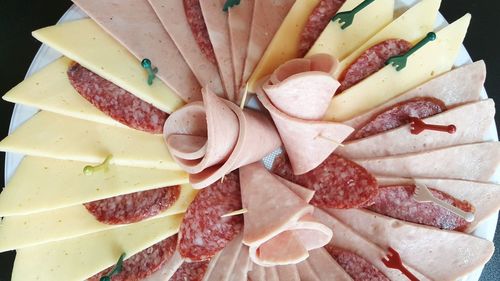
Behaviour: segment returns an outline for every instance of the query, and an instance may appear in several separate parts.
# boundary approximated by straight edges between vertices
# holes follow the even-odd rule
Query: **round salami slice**
[[[137,281],[142,280],[150,275],[160,269],[161,266],[173,256],[177,245],[177,235],[174,235],[128,258],[123,262],[122,271],[118,274],[112,276],[112,281]],[[99,281],[101,277],[105,276],[113,270],[114,266],[113,266],[95,275],[88,279],[90,281]]]
[[[125,90],[76,63],[72,63],[67,72],[68,77],[71,84],[78,93],[101,111],[115,120],[131,128],[151,133],[161,134],[163,130],[163,126],[166,120],[169,115],[150,104],[138,98]]]
[[[214,64],[216,64],[216,59],[212,44],[211,43],[201,8],[199,0],[183,0],[184,8],[186,15],[187,20],[190,27],[193,35],[198,45],[202,52],[208,60]]]
[[[433,116],[446,110],[446,106],[441,100],[429,97],[419,97],[398,103],[377,114],[370,120],[360,128],[353,133],[349,138],[349,140],[353,140],[365,138],[374,135],[402,126],[410,122],[410,117],[423,118]]]
[[[337,91],[337,93],[341,93],[382,68],[385,66],[385,62],[390,58],[394,56],[400,55],[405,53],[412,47],[410,43],[404,40],[398,39],[389,39],[373,46],[366,50],[347,68],[345,70],[340,77],[339,81],[341,85]]]
[[[462,218],[447,210],[431,202],[421,203],[412,199],[415,188],[413,185],[403,185],[401,186],[382,186],[379,190],[379,194],[373,200],[373,204],[367,209],[381,214],[406,221],[424,225],[433,226],[442,229],[448,230],[463,231],[468,227],[469,223]],[[448,203],[466,212],[474,212],[474,207],[468,202],[459,200],[445,193],[431,188],[430,191],[435,197]]]
[[[378,184],[375,178],[362,167],[354,162],[335,154],[331,154],[327,159],[316,168],[302,175],[294,175],[290,163],[284,154],[276,158],[273,167],[273,172],[288,180],[313,190],[315,191],[311,204],[319,207],[336,208],[342,209],[351,208],[355,208],[363,206],[377,195],[378,191]]]
[[[372,264],[366,260],[362,257],[350,251],[335,247],[331,245],[328,245],[324,247],[329,253],[336,261],[350,276],[354,281],[391,281],[383,273]]]
[[[326,27],[332,18],[337,12],[346,0],[321,0],[314,9],[310,15],[303,29],[299,43],[299,57],[303,57],[310,49]]]
[[[178,250],[180,254],[185,260],[194,262],[208,260],[225,247],[242,229],[243,220],[243,216],[234,216],[222,218],[222,215],[238,210],[242,207],[238,170],[227,175],[221,180],[201,190],[186,211],[179,232],[179,243]]]
[[[137,222],[154,216],[169,208],[176,202],[180,195],[180,186],[170,186],[172,187],[167,187],[144,191],[128,194],[86,203],[84,205],[89,212],[100,222],[111,225],[122,224],[128,224]]]
[[[184,262],[181,266],[169,280],[170,281],[201,281],[206,273],[208,266],[210,262],[208,261],[204,261],[200,262]]]

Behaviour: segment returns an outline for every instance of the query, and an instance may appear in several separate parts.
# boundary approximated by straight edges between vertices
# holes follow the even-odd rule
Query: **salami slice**
[[[442,112],[447,109],[444,103],[439,99],[428,97],[419,97],[398,103],[377,114],[370,120],[350,136],[349,140],[353,140],[365,138],[380,133],[402,126],[410,122],[410,117],[424,118],[432,116]]]
[[[150,104],[138,98],[125,90],[76,63],[73,63],[68,69],[67,74],[70,82],[77,92],[101,111],[115,120],[131,128],[151,133],[161,134],[163,129],[163,125],[169,115]]]
[[[318,207],[337,208],[341,209],[362,207],[376,196],[378,192],[378,185],[376,179],[362,167],[354,162],[335,154],[331,154],[327,159],[316,168],[302,175],[294,175],[290,163],[284,154],[276,158],[273,167],[273,172],[288,180],[313,190],[315,190],[315,194],[310,203]]]
[[[385,66],[385,62],[391,57],[406,53],[411,47],[411,43],[401,39],[389,39],[371,47],[365,51],[348,67],[345,70],[340,77],[339,81],[341,85],[337,92],[340,93],[351,87],[372,74],[376,72]]]
[[[128,224],[137,222],[154,216],[169,208],[176,202],[180,195],[180,186],[170,186],[172,187],[167,187],[127,194],[83,204],[89,212],[99,221],[106,224],[116,225],[117,224]]]
[[[337,12],[346,0],[321,0],[312,12],[302,32],[299,44],[299,57],[303,57],[309,50],[313,45],[322,32],[326,27],[332,18]]]
[[[174,235],[134,255],[123,262],[122,270],[119,274],[111,276],[113,281],[134,281],[142,280],[158,270],[159,270],[162,265],[172,257],[175,251],[177,243],[177,235]],[[115,268],[113,266],[89,278],[88,281],[99,281],[101,277],[106,275]]]
[[[217,64],[216,59],[213,47],[210,40],[209,35],[202,12],[200,4],[200,0],[183,0],[184,7],[186,15],[189,25],[198,45],[208,60],[214,64]]]
[[[201,190],[188,208],[185,214],[179,230],[179,244],[178,251],[185,260],[190,261],[204,261],[209,259],[222,249],[242,231],[243,221],[243,216],[220,217],[223,215],[242,208],[238,171],[227,175],[221,180]]]
[[[206,273],[210,261],[204,261],[200,262],[184,262],[181,266],[169,280],[170,281],[201,281]]]
[[[362,257],[350,251],[339,248],[332,245],[328,245],[324,247],[328,252],[336,261],[350,276],[354,281],[389,281],[391,280],[382,273],[382,272],[369,262]]]
[[[394,186],[384,186],[380,187],[378,195],[373,200],[373,204],[368,207],[369,210],[391,217],[414,223],[437,227],[438,228],[448,230],[465,231],[469,225],[464,219],[447,210],[432,203],[422,203],[414,201],[412,198],[414,192],[415,186],[411,185],[398,185]],[[434,189],[430,189],[432,194],[437,198],[446,202],[466,212],[474,212],[475,208],[468,202],[459,200],[443,192]]]

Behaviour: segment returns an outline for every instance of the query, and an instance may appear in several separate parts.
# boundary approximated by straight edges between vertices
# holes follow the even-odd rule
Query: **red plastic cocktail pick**
[[[400,255],[391,247],[389,247],[388,252],[385,258],[382,258],[382,262],[389,268],[397,269],[403,273],[409,280],[414,281],[421,281],[413,275],[403,264],[401,260]]]
[[[427,130],[431,130],[445,132],[452,134],[456,132],[456,126],[454,125],[436,125],[428,124],[424,123],[421,119],[413,117],[410,117],[410,127],[411,133],[416,135],[421,133],[422,131]]]

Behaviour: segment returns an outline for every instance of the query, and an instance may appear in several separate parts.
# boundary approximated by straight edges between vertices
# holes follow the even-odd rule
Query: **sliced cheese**
[[[143,68],[140,61],[96,24],[92,19],[83,19],[44,28],[34,31],[32,34],[35,38],[60,52],[67,57],[79,63],[90,70],[135,95],[139,98],[152,104],[163,111],[171,112],[178,108],[183,104],[182,100],[178,97],[159,79],[155,79],[151,87],[147,82],[147,73]]]
[[[466,33],[470,20],[471,16],[468,14],[463,17],[452,24],[444,28],[437,33],[437,39],[429,43],[417,51],[409,57],[405,68],[398,72],[393,66],[389,65],[352,87],[345,91],[341,94],[334,97],[325,116],[326,120],[344,121],[352,118],[382,104],[387,101],[451,69],[456,58],[460,47]]]
[[[306,56],[307,57],[315,54],[326,53],[340,60],[352,52],[381,29],[393,21],[394,9],[394,0],[377,0],[372,3],[356,14],[352,25],[343,30],[338,22],[330,22],[315,43]],[[339,12],[350,11],[360,4],[364,0],[347,0],[339,10]]]
[[[296,0],[296,1],[285,18],[255,69],[248,82],[250,92],[255,92],[258,81],[265,76],[271,74],[277,67],[285,62],[298,56],[300,39],[302,31],[309,18],[310,14],[321,0]]]
[[[76,238],[44,244],[37,246],[18,250],[15,261],[12,276],[12,281],[28,281],[32,280],[45,281],[61,280],[74,281],[84,280],[105,269],[114,265],[122,253],[126,253],[127,258],[175,234],[178,230],[182,219],[182,215],[175,215],[129,225]]]
[[[4,100],[14,103],[17,103],[68,116],[115,126],[126,127],[100,111],[77,92],[70,83],[66,72],[72,61],[64,56],[32,75],[13,88],[3,96]]]
[[[179,170],[180,168],[171,157],[161,135],[155,135],[127,128],[120,128],[64,116],[48,112],[41,111],[21,126],[13,133],[0,142],[0,151],[20,153],[35,156],[67,160],[97,163],[102,163],[107,156],[112,156],[111,164],[136,167]]]
[[[96,173],[90,177],[83,174],[83,169],[88,163],[27,156],[21,162],[13,176],[0,194],[0,217],[18,215],[24,215],[72,206],[115,196],[162,187],[188,183],[188,176],[185,172],[110,165],[108,171],[103,173]]]
[[[438,12],[441,0],[423,0],[409,9],[399,17],[372,37],[347,57],[342,59],[335,73],[336,78],[366,50],[372,46],[389,39],[403,39],[413,44],[420,40],[429,32],[433,30],[434,25]]]
[[[122,227],[124,225],[110,225],[98,222],[95,218],[82,204],[70,207],[45,212],[22,216],[5,217],[0,223],[0,252],[28,247],[50,242],[63,240],[81,236],[118,227]],[[165,211],[154,217],[157,218],[169,216],[185,212],[187,208],[196,195],[196,191],[189,185],[184,185],[181,190],[181,195],[175,204]]]

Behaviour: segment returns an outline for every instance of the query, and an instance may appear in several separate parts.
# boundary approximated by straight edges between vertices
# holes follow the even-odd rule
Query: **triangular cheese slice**
[[[73,0],[74,3],[84,11],[105,30],[117,40],[125,47],[140,61],[146,58],[150,59],[153,66],[158,68],[157,76],[164,82],[180,97],[185,101],[189,102],[200,99],[199,91],[200,87],[195,77],[186,63],[172,40],[162,25],[148,1],[122,0],[101,1],[85,0]]]
[[[69,207],[34,214],[8,217],[4,217],[0,224],[0,252],[29,247],[51,242],[64,240],[106,230],[124,226],[122,225],[110,225],[99,222],[82,204]],[[159,218],[173,215],[183,213],[194,198],[197,192],[188,185],[186,185],[181,189],[181,193],[175,204],[163,212],[152,218]]]
[[[43,111],[38,113],[20,127],[16,131],[0,142],[0,151],[13,152],[42,157],[97,163],[103,162],[106,157],[112,156],[110,163],[112,164],[135,167],[179,170],[178,166],[172,159],[160,135],[155,135],[131,129],[105,125],[74,118],[66,117],[52,113]]]
[[[172,112],[183,104],[183,101],[159,79],[155,79],[154,83],[150,86],[147,82],[148,74],[141,65],[141,61],[135,57],[103,30],[92,19],[83,19],[44,28],[34,31],[32,34],[35,38],[60,52],[65,56],[77,62],[89,70],[110,81],[141,99],[152,104],[156,107],[166,112]]]
[[[127,258],[175,234],[178,230],[182,219],[182,215],[176,215],[163,218],[155,219],[129,225],[80,237],[18,250],[17,253],[12,276],[12,280],[84,280],[105,269],[114,265],[122,253],[126,253]],[[39,265],[42,260],[43,266]]]

